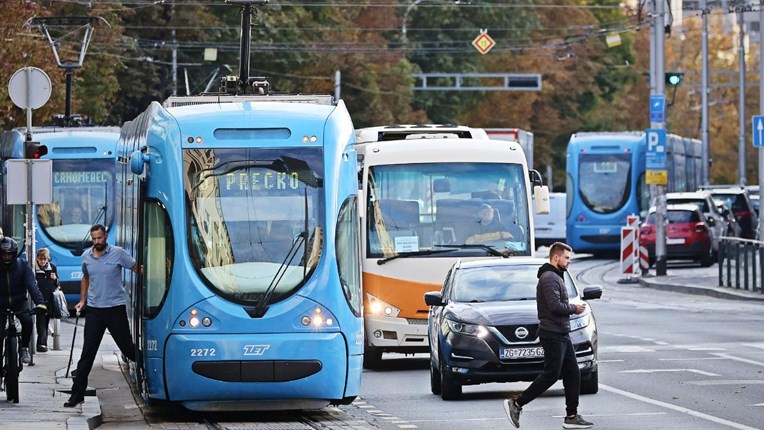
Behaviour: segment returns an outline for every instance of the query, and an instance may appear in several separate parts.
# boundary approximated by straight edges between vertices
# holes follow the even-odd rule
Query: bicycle
[[[18,312],[14,312],[11,308],[4,311],[0,311],[0,315],[5,315],[6,323],[5,337],[3,341],[3,350],[2,373],[0,373],[0,389],[5,391],[8,402],[19,403],[19,375],[23,367],[23,363],[21,359],[19,345],[21,341],[21,334],[20,321],[17,320],[16,315],[20,315],[24,313],[32,313],[31,311],[25,310]]]

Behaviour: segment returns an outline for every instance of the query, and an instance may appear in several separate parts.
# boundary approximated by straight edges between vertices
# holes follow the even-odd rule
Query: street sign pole
[[[665,84],[664,80],[665,70],[664,46],[665,28],[664,16],[665,12],[665,2],[661,0],[653,0],[653,18],[651,28],[651,36],[654,41],[652,45],[655,49],[652,53],[654,69],[652,75],[655,81],[650,84],[654,92],[651,96],[651,116],[650,121],[651,129],[665,131]],[[666,230],[664,221],[666,214],[666,188],[662,185],[651,185],[651,201],[656,207],[656,241],[655,245],[656,263],[656,276],[666,276]],[[661,102],[661,106],[652,106],[657,102]],[[649,136],[647,132],[646,137],[647,146]]]

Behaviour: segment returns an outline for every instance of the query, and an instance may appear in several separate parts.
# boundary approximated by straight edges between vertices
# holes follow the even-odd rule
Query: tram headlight
[[[367,297],[369,305],[369,313],[376,315],[380,315],[392,317],[397,317],[400,311],[399,309],[392,305],[371,295],[372,294],[367,294]]]
[[[195,317],[190,318],[189,323],[190,326],[194,328],[198,327],[200,324],[200,320],[197,316],[193,316]]]
[[[313,326],[317,328],[326,327],[331,327],[335,324],[333,318],[329,315],[320,307],[316,307],[310,314],[303,315],[300,320],[301,325],[306,327]]]

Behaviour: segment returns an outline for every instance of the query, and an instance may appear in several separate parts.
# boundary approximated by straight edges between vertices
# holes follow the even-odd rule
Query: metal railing
[[[759,241],[732,237],[723,237],[720,242],[719,249],[719,268],[718,277],[720,286],[746,290],[763,293],[763,286],[765,279],[765,266],[763,241]]]

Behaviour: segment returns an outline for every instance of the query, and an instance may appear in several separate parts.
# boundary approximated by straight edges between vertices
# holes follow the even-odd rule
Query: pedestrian
[[[2,263],[0,267],[0,314],[5,318],[5,311],[10,308],[14,313],[28,310],[27,299],[28,292],[36,306],[34,311],[39,314],[46,313],[47,309],[42,295],[36,283],[34,274],[30,266],[25,260],[18,258],[18,244],[9,237],[3,237],[0,241],[0,259]],[[31,340],[33,325],[32,316],[28,313],[21,313],[16,316],[22,325],[20,355],[23,363],[28,364],[32,361],[28,346]],[[5,320],[0,325],[0,353],[2,350],[2,341],[5,337]]]
[[[36,252],[35,276],[38,286],[47,306],[47,312],[42,315],[38,315],[36,319],[37,333],[37,343],[36,347],[38,352],[47,352],[48,327],[53,314],[54,305],[53,298],[53,293],[58,286],[59,282],[57,272],[57,268],[50,260],[50,251],[46,248],[41,248]]]
[[[543,393],[562,377],[564,388],[566,407],[566,414],[563,425],[564,429],[581,429],[593,427],[593,423],[586,421],[577,412],[579,400],[580,382],[580,373],[573,345],[569,336],[570,330],[569,315],[580,314],[587,308],[585,304],[570,304],[563,276],[570,264],[572,248],[564,243],[556,242],[550,247],[549,262],[542,265],[539,270],[536,297],[539,323],[538,336],[544,351],[544,370],[519,397],[504,400],[503,406],[508,417],[514,427],[520,428],[520,416],[523,406],[527,404]]]
[[[136,272],[138,268],[134,259],[122,248],[107,244],[107,232],[103,225],[97,224],[89,228],[93,246],[82,255],[82,271],[81,292],[80,301],[74,306],[77,313],[87,308],[82,351],[77,366],[70,397],[64,406],[73,407],[84,402],[84,394],[88,384],[88,377],[94,363],[101,341],[107,328],[124,356],[135,362],[135,349],[129,329],[129,323],[126,310],[127,296],[122,284],[122,269],[128,269]]]

